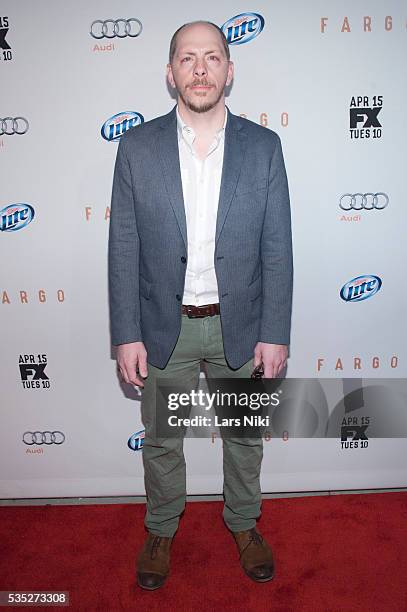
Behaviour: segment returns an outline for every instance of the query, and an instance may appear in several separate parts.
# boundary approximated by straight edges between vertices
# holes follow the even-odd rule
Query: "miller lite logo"
[[[264,19],[260,14],[248,12],[237,15],[231,18],[222,25],[221,28],[226,38],[229,45],[239,45],[249,42],[261,33],[264,27]]]
[[[134,451],[138,451],[142,450],[144,443],[145,434],[145,430],[141,430],[131,435],[129,439],[127,444],[129,449],[133,450]]]
[[[354,278],[346,283],[340,290],[340,296],[344,301],[351,302],[357,302],[365,300],[376,294],[380,289],[382,285],[382,281],[378,276],[368,275],[362,275]]]
[[[101,134],[104,139],[108,141],[119,141],[121,136],[129,129],[143,123],[145,118],[140,113],[132,111],[125,111],[112,116],[106,120],[102,126],[101,130]]]
[[[16,231],[22,229],[30,223],[33,219],[35,214],[34,209],[31,205],[24,203],[17,203],[15,204],[11,204],[0,210],[0,230],[6,232]]]

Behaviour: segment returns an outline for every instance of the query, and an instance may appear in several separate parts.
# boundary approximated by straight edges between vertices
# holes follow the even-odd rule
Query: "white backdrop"
[[[127,441],[136,433],[135,449],[142,446],[142,427],[136,391],[118,381],[110,344],[107,290],[107,245],[111,183],[118,142],[102,139],[101,128],[109,118],[125,111],[141,114],[145,121],[170,111],[174,103],[166,87],[165,72],[170,36],[181,23],[206,18],[221,25],[240,15],[255,33],[230,46],[236,76],[227,104],[231,110],[278,132],[282,140],[290,188],[292,207],[295,276],[292,339],[288,376],[315,380],[355,378],[355,389],[383,379],[405,378],[407,357],[405,320],[406,288],[401,269],[407,255],[404,181],[406,153],[406,69],[407,12],[404,4],[394,0],[330,1],[258,0],[256,4],[210,0],[201,8],[183,0],[176,3],[120,1],[4,0],[0,1],[0,120],[1,330],[2,389],[0,445],[0,498],[144,494],[141,448],[133,451]],[[340,425],[330,438],[275,438],[265,443],[262,482],[264,492],[406,486],[406,438],[370,437],[367,447],[342,448]],[[188,438],[185,443],[189,493],[216,493],[222,491],[221,442]],[[407,420],[402,384],[389,402],[366,404],[354,411],[358,425],[392,414],[395,404]],[[339,291],[361,275],[367,299],[344,301]],[[96,39],[90,34],[92,21],[129,19],[126,32],[124,22],[106,24],[105,34],[116,37]],[[341,380],[327,407],[330,415],[344,394]],[[329,415],[318,415],[320,430]],[[95,35],[103,33],[100,23],[93,26]]]

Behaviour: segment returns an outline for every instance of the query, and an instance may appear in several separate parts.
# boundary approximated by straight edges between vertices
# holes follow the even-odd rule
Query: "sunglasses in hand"
[[[257,366],[254,369],[251,375],[251,378],[254,379],[261,379],[264,375],[264,368],[263,363],[262,363]]]

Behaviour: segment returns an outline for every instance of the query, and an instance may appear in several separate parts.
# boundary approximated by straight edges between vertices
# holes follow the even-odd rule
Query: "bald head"
[[[181,32],[185,31],[185,29],[190,28],[196,25],[206,26],[211,29],[215,29],[218,35],[227,60],[230,60],[230,52],[226,37],[220,28],[215,24],[209,21],[200,20],[198,21],[190,22],[183,25],[176,30],[171,39],[169,51],[169,63],[171,64],[175,55],[177,47],[178,37]]]

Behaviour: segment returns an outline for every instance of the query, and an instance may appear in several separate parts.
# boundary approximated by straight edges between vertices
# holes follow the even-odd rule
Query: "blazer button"
[[[177,301],[181,301],[182,298],[181,297],[179,294],[176,294],[176,297]]]
[[[181,258],[181,262],[185,264],[187,260],[185,256],[182,256]]]

